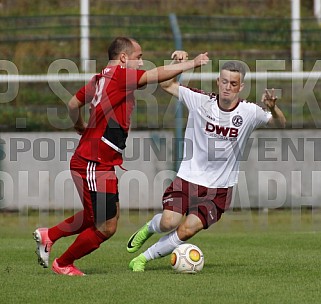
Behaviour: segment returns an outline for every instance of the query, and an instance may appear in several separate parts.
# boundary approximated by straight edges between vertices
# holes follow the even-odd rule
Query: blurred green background
[[[143,48],[143,59],[147,61],[146,67],[164,64],[164,60],[168,60],[175,47],[174,39],[169,20],[169,13],[176,14],[182,37],[184,49],[189,52],[191,58],[201,52],[208,51],[212,62],[207,68],[209,72],[218,72],[219,60],[230,59],[243,60],[253,73],[258,69],[258,60],[280,60],[285,64],[280,66],[280,71],[290,71],[292,67],[291,56],[291,1],[233,0],[187,0],[178,2],[154,0],[148,1],[119,0],[113,1],[99,0],[90,2],[90,58],[94,61],[93,72],[98,71],[107,64],[107,47],[114,37],[120,35],[133,37],[139,41]],[[53,62],[59,59],[66,59],[75,64],[80,72],[80,12],[79,1],[60,0],[46,1],[7,0],[0,3],[0,59],[12,62],[17,67],[19,75],[38,74],[47,74]],[[20,82],[17,96],[12,101],[0,100],[0,131],[47,131],[68,130],[72,127],[67,116],[66,101],[86,82],[79,81],[60,83],[67,90],[64,95],[56,94],[47,82]],[[318,128],[320,124],[317,117],[320,111],[320,81],[316,79],[309,90],[302,90],[306,80],[302,83],[291,80],[268,80],[267,83],[252,80],[248,94],[244,97],[251,101],[258,100],[264,85],[280,89],[280,105],[287,118],[287,128]],[[155,88],[153,95],[139,94],[132,124],[134,129],[159,128],[171,129],[175,127],[175,103],[170,101],[170,96]],[[310,71],[317,66],[321,45],[320,24],[313,14],[313,0],[301,1],[301,43],[303,66],[303,71]],[[207,90],[216,90],[215,81],[190,81],[188,86],[201,87]],[[6,92],[9,84],[0,82],[0,92]],[[7,74],[2,65],[1,74]]]

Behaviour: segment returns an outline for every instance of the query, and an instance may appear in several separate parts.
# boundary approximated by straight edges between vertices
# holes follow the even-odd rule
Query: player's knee
[[[109,237],[113,236],[116,232],[117,231],[117,227],[116,225],[112,227],[108,227],[110,228],[106,229],[106,233]]]
[[[160,228],[162,232],[168,232],[172,230],[176,229],[181,222],[183,216],[180,214],[172,211],[166,210],[164,210],[160,221]]]
[[[178,223],[171,218],[167,217],[162,217],[161,221],[160,222],[160,228],[162,232],[167,232],[172,230],[176,228],[178,224]]]
[[[101,233],[105,235],[106,238],[110,238],[111,237],[116,233],[117,229],[117,223],[112,223],[114,224],[108,223],[107,222],[97,227]]]

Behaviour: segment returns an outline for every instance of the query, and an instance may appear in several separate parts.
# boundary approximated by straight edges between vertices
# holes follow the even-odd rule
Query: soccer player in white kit
[[[173,79],[161,84],[163,89],[174,96],[187,107],[189,113],[184,142],[184,155],[177,176],[165,192],[163,196],[163,213],[157,214],[147,223],[132,235],[128,242],[127,249],[130,253],[136,252],[144,243],[147,239],[155,233],[169,232],[145,251],[131,261],[129,266],[133,271],[140,272],[144,271],[147,262],[170,254],[176,247],[192,237],[202,229],[206,229],[220,219],[222,214],[230,206],[233,186],[238,182],[239,162],[245,148],[246,142],[254,129],[264,126],[285,128],[286,119],[276,104],[276,98],[273,90],[265,90],[262,100],[268,110],[267,112],[254,103],[250,103],[239,98],[239,94],[244,87],[245,67],[240,61],[228,61],[222,67],[217,82],[219,94],[208,94],[182,86]],[[176,62],[186,61],[189,55],[183,51],[175,51],[172,56]],[[185,214],[185,219],[181,221]]]

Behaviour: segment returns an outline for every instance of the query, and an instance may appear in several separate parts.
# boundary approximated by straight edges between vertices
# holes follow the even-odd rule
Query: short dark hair
[[[221,72],[223,70],[227,70],[233,72],[238,72],[242,75],[241,80],[243,80],[246,74],[246,71],[244,66],[243,63],[242,63],[238,61],[226,61],[221,68]]]
[[[118,37],[113,40],[108,49],[108,54],[109,60],[113,60],[118,58],[117,57],[120,53],[124,52],[128,54],[130,54],[132,53],[134,49],[133,42],[137,42],[134,39],[126,37]]]

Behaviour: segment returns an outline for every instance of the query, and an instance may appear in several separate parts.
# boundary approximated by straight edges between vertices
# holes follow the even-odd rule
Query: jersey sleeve
[[[120,68],[119,71],[118,83],[119,89],[120,89],[124,91],[132,91],[138,89],[138,83],[143,74],[147,71],[143,70],[138,70],[126,68]]]
[[[261,127],[266,126],[268,122],[272,116],[272,114],[268,111],[263,110],[260,106],[256,105],[255,106],[255,116],[254,127],[257,128]]]
[[[179,101],[183,102],[189,110],[191,110],[199,107],[203,98],[208,99],[208,96],[190,89],[190,88],[185,87],[180,85],[179,88]]]
[[[93,77],[90,82],[89,82],[84,86],[75,94],[78,100],[83,103],[87,103],[91,102],[94,97],[96,89],[95,84],[96,80],[98,76],[97,75]]]

